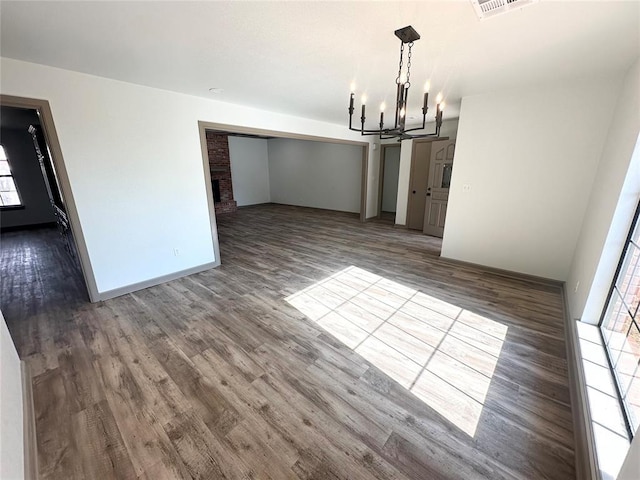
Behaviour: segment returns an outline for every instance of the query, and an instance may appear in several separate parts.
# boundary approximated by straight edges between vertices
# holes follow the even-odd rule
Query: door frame
[[[51,160],[58,175],[62,195],[64,199],[71,231],[78,252],[78,256],[84,281],[86,286],[90,302],[96,302],[100,300],[94,274],[90,260],[86,243],[71,186],[69,180],[51,109],[47,100],[0,94],[0,105],[4,106],[36,110],[38,114],[45,139],[49,148]]]

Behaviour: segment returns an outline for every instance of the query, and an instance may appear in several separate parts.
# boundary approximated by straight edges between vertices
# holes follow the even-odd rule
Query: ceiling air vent
[[[537,2],[539,0],[471,0],[475,11],[479,18],[482,20],[527,6]]]

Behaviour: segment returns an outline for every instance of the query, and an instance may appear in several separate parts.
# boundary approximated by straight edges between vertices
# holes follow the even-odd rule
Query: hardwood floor
[[[559,287],[519,280],[438,259],[440,240],[377,223],[360,224],[356,215],[285,206],[265,205],[245,208],[218,219],[222,261],[221,267],[97,304],[87,304],[82,285],[65,277],[65,258],[43,232],[3,235],[0,258],[2,269],[1,306],[19,353],[32,366],[40,476],[46,479],[101,478],[386,479],[575,479],[573,441],[562,318],[563,304]]]

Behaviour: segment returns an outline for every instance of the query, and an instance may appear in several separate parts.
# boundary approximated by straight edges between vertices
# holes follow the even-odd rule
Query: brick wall
[[[233,191],[228,140],[228,135],[224,134],[218,134],[207,130],[206,135],[210,171],[212,181],[217,179],[219,182],[221,202],[214,202],[216,214],[236,212],[237,206],[236,202],[233,198]]]

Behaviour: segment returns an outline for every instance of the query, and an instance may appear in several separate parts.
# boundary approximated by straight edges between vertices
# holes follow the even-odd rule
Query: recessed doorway
[[[379,202],[378,209],[379,217],[382,222],[391,224],[395,224],[399,178],[400,164],[400,156],[401,148],[400,144],[381,145],[380,177]]]

